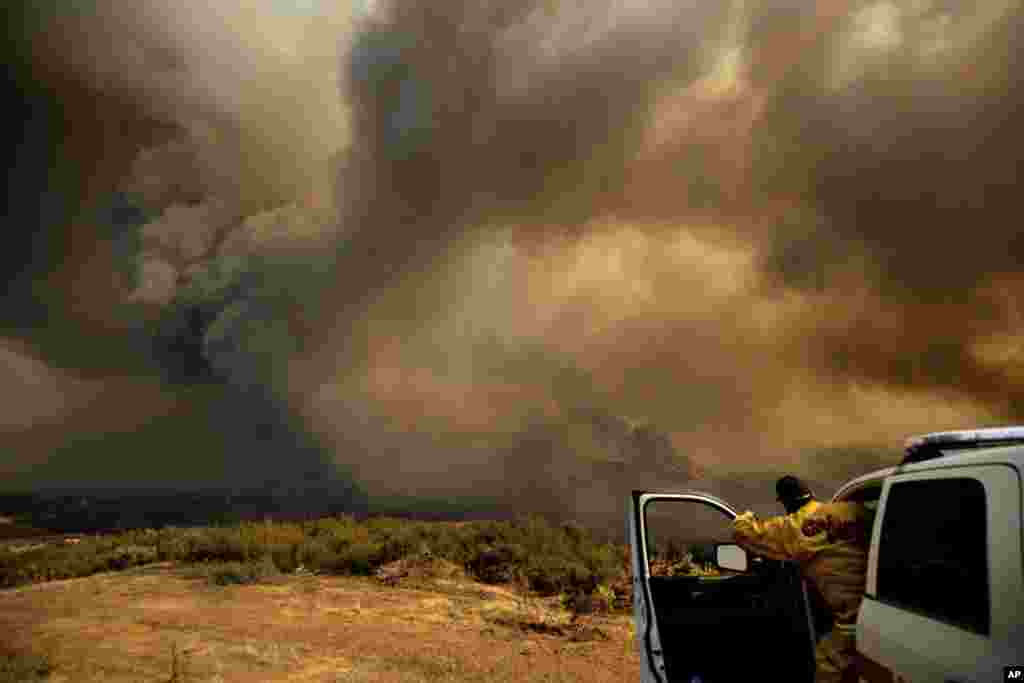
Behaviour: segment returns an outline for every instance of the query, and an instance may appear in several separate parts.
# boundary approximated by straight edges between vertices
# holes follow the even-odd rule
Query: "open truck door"
[[[628,533],[631,549],[635,622],[641,658],[641,683],[717,683],[748,680],[778,680],[813,683],[815,638],[806,588],[794,563],[774,561],[749,555],[732,541],[732,521],[738,513],[726,503],[713,495],[699,492],[667,493],[633,491],[629,506]]]

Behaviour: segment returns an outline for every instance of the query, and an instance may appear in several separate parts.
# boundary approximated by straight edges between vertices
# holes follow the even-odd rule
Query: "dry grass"
[[[372,577],[285,575],[270,583],[214,585],[187,567],[161,566],[0,591],[0,633],[22,633],[27,642],[51,647],[51,682],[158,681],[164,683],[310,681],[584,681],[588,683],[635,681],[639,665],[628,615],[577,615],[561,607],[557,598],[522,594],[516,586],[485,586],[466,577],[421,576],[413,584],[389,586]]]

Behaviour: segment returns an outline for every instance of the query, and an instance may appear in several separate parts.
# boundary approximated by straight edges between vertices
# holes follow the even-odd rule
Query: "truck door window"
[[[978,480],[966,478],[953,478],[893,483],[885,507],[878,553],[877,595],[878,599],[984,635],[989,634],[990,622],[985,489]]]
[[[670,501],[653,501],[646,506],[646,525],[649,571],[651,576],[678,576],[707,577],[733,573],[715,568],[715,548],[718,543],[733,543],[731,519],[718,510],[700,503],[682,503]]]

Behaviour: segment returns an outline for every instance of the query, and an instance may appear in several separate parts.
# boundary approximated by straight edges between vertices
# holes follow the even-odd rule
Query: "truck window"
[[[984,487],[978,480],[966,478],[953,478],[894,483],[885,506],[878,552],[877,599],[984,635],[989,633],[990,614],[987,557],[986,503]]]

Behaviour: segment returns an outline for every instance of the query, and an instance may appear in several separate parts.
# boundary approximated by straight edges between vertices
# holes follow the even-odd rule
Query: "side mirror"
[[[716,563],[719,568],[739,572],[744,572],[748,571],[749,565],[747,552],[737,544],[721,544],[716,546]]]

